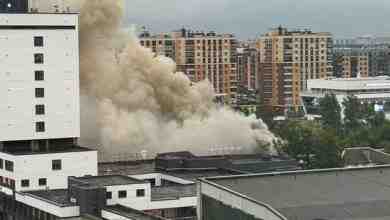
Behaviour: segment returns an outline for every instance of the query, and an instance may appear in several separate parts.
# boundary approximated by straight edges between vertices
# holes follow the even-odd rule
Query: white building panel
[[[63,138],[74,138],[80,136],[79,71],[78,14],[0,14],[0,49],[0,97],[2,101],[0,105],[0,113],[2,117],[0,124],[0,141],[29,140]],[[36,104],[45,104],[45,115],[41,116],[35,115],[35,108]],[[39,121],[45,122],[45,131],[37,133],[35,125]],[[42,53],[44,60],[41,65],[34,62],[34,54]],[[43,37],[43,47],[34,47],[34,37]],[[44,71],[44,81],[35,81],[35,71]],[[35,97],[35,88],[44,88],[44,98]]]
[[[48,188],[51,189],[63,189],[67,188],[68,177],[71,176],[79,177],[87,175],[97,175],[97,151],[76,151],[78,152],[58,153],[23,155],[12,155],[4,153],[0,153],[0,159],[12,161],[14,165],[14,171],[7,171],[4,166],[0,171],[0,176],[10,179],[15,180],[15,190],[18,191],[43,190]],[[61,160],[61,170],[52,170],[52,160]],[[39,186],[39,178],[46,178],[48,184]],[[22,187],[21,182],[23,180],[29,180],[29,187]]]
[[[80,208],[79,206],[75,206],[63,207],[58,204],[54,204],[51,202],[47,202],[40,199],[35,198],[29,195],[26,195],[22,193],[16,193],[15,196],[15,200],[24,204],[35,208],[46,212],[61,218],[72,217],[79,216],[80,214]]]

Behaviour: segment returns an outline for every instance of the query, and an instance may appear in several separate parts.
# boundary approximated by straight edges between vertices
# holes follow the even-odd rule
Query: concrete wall
[[[185,185],[190,184],[194,184],[194,182],[193,181],[189,181],[184,179],[173,176],[168,175],[159,173],[151,173],[149,174],[131,175],[130,177],[141,180],[154,179],[155,181],[156,186],[161,186],[162,180],[166,180],[180,184]]]
[[[150,183],[147,183],[143,184],[135,184],[127,185],[107,186],[105,191],[113,193],[112,194],[112,199],[108,199],[107,201],[107,205],[112,205],[119,204],[125,206],[130,207],[137,210],[141,210],[145,209],[150,201],[151,195],[151,188]],[[138,189],[144,189],[145,191],[145,196],[143,197],[137,197],[136,194],[136,190]],[[119,198],[118,196],[118,192],[120,191],[123,190],[127,191],[127,197],[125,198]]]
[[[79,71],[78,16],[73,14],[0,14],[0,49],[0,100],[3,100],[0,104],[0,141],[27,140],[59,138],[71,138],[80,136]],[[34,36],[44,36],[44,47],[34,47]],[[34,64],[34,53],[44,53],[44,64]],[[45,104],[45,115],[35,115],[35,108],[37,104]],[[44,70],[44,81],[35,81],[34,74],[36,70]],[[35,88],[45,88],[45,98],[35,98]],[[41,121],[45,122],[45,132],[36,132],[35,123]],[[75,29],[48,28],[47,26],[75,26]],[[23,26],[23,29],[16,29],[9,26]],[[36,29],[28,28],[31,26],[40,26]]]
[[[82,152],[57,153],[47,154],[26,155],[17,156],[4,153],[0,153],[0,159],[7,160],[14,162],[14,171],[12,172],[0,168],[0,176],[16,180],[15,181],[16,191],[39,190],[45,189],[47,187],[51,189],[62,189],[67,188],[67,180],[68,176],[74,176],[78,177],[86,175],[97,175],[97,151],[86,151]],[[62,161],[62,170],[52,170],[52,160],[56,160],[59,159]],[[47,178],[47,186],[38,186],[38,183],[39,178]],[[21,180],[26,179],[30,181],[30,187],[21,187]]]
[[[46,212],[56,216],[59,217],[73,217],[78,216],[80,215],[79,208],[78,206],[62,207],[57,204],[55,204],[38,199],[35,198],[28,195],[24,195],[23,193],[16,193],[15,196],[15,200],[35,208]]]

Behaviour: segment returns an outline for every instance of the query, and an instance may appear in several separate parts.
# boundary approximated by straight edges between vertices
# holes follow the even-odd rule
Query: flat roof
[[[75,145],[71,147],[69,147],[65,146],[65,147],[58,149],[46,151],[0,151],[0,153],[4,153],[16,156],[32,155],[47,154],[67,153],[82,152],[87,152],[96,151],[98,150],[90,149],[88,148]]]
[[[384,76],[379,77],[353,78],[342,78],[320,79],[311,79],[307,81],[308,90],[315,89],[320,89],[339,90],[343,91],[358,90],[371,90],[390,89],[390,77]]]
[[[154,201],[172,200],[176,200],[179,198],[189,197],[193,197],[197,196],[197,185],[195,184],[190,184],[188,185],[184,185],[156,187],[152,187],[151,192],[151,200]]]
[[[371,220],[390,219],[390,166],[375,166],[377,167],[359,168],[350,168],[287,172],[236,176],[207,178],[200,181],[210,182],[251,198],[256,201],[267,204],[277,210],[289,220],[308,220],[319,219],[348,220],[352,219],[367,220]]]
[[[104,175],[102,176],[89,176],[74,178],[75,179],[84,183],[85,183],[101,187],[111,186],[120,185],[142,184],[147,182],[126,176],[120,175]]]
[[[68,199],[68,190],[66,189],[58,189],[54,190],[43,190],[33,191],[23,192],[21,193],[50,203],[52,203],[58,206],[68,207],[71,206],[76,206],[76,204],[75,203],[71,203]]]
[[[103,209],[103,210],[117,214],[122,216],[127,217],[131,219],[138,220],[155,220],[164,219],[159,217],[149,215],[143,212],[139,211],[126,207],[119,205],[115,205],[113,206],[108,206]]]

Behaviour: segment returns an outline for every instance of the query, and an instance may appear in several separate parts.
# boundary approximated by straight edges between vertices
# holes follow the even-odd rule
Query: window
[[[35,81],[43,81],[44,79],[44,71],[40,70],[39,71],[35,71]]]
[[[106,199],[112,199],[112,192],[106,192]]]
[[[3,161],[4,163],[3,159],[0,159],[0,169],[3,169]]]
[[[137,189],[136,192],[136,196],[139,197],[144,197],[145,195],[145,189]]]
[[[36,132],[45,132],[45,122],[36,122]]]
[[[45,94],[44,89],[45,88],[35,88],[35,97],[38,98],[43,98]]]
[[[38,53],[34,54],[34,63],[37,64],[43,64],[44,62],[44,55],[41,53]]]
[[[25,180],[21,180],[21,187],[29,187],[29,180],[27,179],[23,179]]]
[[[39,186],[46,186],[47,184],[47,179],[45,178],[39,178]]]
[[[44,45],[44,41],[42,36],[35,36],[34,39],[34,46],[37,47],[43,47]]]
[[[38,115],[44,115],[45,113],[45,105],[39,104],[41,105],[36,105],[35,108],[35,114]]]
[[[61,170],[62,168],[62,161],[60,160],[52,160],[52,170]]]
[[[8,171],[13,172],[14,170],[14,163],[11,161],[6,160],[5,163],[5,169]]]
[[[123,190],[122,191],[118,191],[118,197],[121,198],[126,198],[127,196],[127,191]]]

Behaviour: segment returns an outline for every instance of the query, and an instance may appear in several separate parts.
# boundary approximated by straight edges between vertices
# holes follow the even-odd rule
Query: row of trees
[[[384,147],[390,149],[390,121],[386,120],[384,112],[375,112],[374,105],[361,103],[356,97],[352,96],[345,98],[341,107],[335,95],[329,94],[320,100],[319,104],[319,108],[322,118],[318,121],[291,120],[282,125],[275,127],[274,132],[280,136],[284,141],[280,141],[276,143],[278,147],[290,155],[305,162],[306,168],[329,168],[341,166],[341,153],[344,148],[349,147]]]

